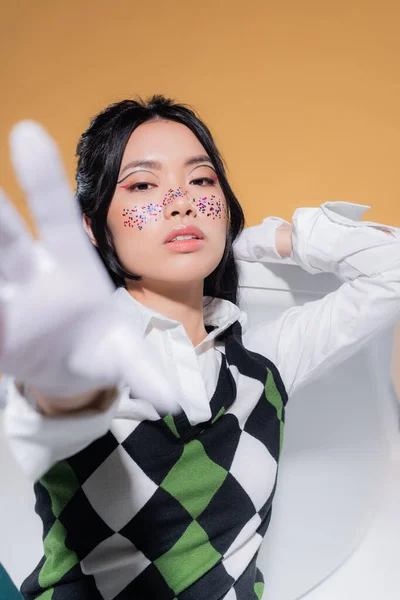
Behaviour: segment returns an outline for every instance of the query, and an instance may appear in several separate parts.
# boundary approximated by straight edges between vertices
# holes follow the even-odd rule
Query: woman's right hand
[[[147,389],[149,397],[156,397],[165,384],[161,377],[155,377],[155,364],[145,356],[139,340],[133,339],[111,299],[113,285],[96,252],[83,229],[77,203],[69,186],[56,145],[41,126],[35,122],[25,121],[15,125],[10,137],[12,163],[20,185],[23,189],[41,240],[35,240],[12,205],[2,192],[0,198],[0,371],[13,376],[18,381],[32,386],[44,395],[61,399],[86,393],[96,389],[109,388],[123,381],[134,389]]]

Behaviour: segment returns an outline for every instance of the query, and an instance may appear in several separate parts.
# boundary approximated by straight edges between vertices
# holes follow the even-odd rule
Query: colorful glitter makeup
[[[144,224],[150,224],[158,220],[162,212],[163,207],[159,204],[149,203],[151,204],[135,207],[132,209],[124,209],[121,216],[128,217],[127,220],[124,220],[124,226],[133,228],[137,227],[139,230],[142,230]]]
[[[190,198],[189,193],[181,188],[174,190],[170,188],[165,195],[162,204],[151,203],[146,205],[138,206],[131,209],[124,209],[121,215],[125,218],[124,223],[124,227],[136,228],[141,231],[144,225],[150,225],[162,218],[162,213],[165,207],[169,205],[178,197],[187,197],[187,200],[195,205],[199,213],[213,219],[220,219],[225,216],[226,212],[225,204],[218,198],[213,195],[209,197],[205,196],[196,198]]]
[[[220,219],[224,216],[225,206],[220,199],[216,199],[215,195],[211,195],[210,198],[206,197],[200,197],[194,200],[195,204],[198,209],[200,213],[204,214],[208,217],[210,217],[214,219],[218,218]]]
[[[167,193],[164,197],[163,204],[165,206],[171,203],[175,198],[179,197],[183,197],[187,196],[189,201],[189,197],[188,192],[179,187],[175,192],[173,189],[169,189]]]

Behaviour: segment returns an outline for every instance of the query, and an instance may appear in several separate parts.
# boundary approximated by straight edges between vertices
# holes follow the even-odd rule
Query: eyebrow
[[[127,163],[124,167],[119,175],[119,180],[122,175],[125,172],[129,169],[137,168],[137,167],[149,169],[160,170],[162,169],[162,165],[159,161],[139,159],[138,160]],[[184,162],[184,166],[189,166],[198,164],[204,162],[209,162],[212,167],[212,162],[208,155],[204,154],[202,155],[194,156],[188,159]]]
[[[205,155],[201,155],[195,156],[190,158],[185,161],[184,166],[189,166],[198,164],[203,162],[207,162],[211,164],[212,167],[212,162],[208,155],[203,154]]]

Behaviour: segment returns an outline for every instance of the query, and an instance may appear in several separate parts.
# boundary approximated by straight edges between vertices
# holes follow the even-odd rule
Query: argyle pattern
[[[259,547],[270,522],[272,500],[275,492],[279,458],[282,448],[286,392],[278,370],[268,359],[245,348],[242,342],[241,327],[238,321],[221,334],[225,344],[217,386],[210,403],[212,415],[209,421],[192,426],[183,412],[156,420],[135,421],[116,417],[107,434],[76,454],[58,463],[35,485],[36,509],[43,522],[44,556],[34,571],[23,583],[21,590],[27,600],[256,600],[262,598],[264,579],[256,564]]]

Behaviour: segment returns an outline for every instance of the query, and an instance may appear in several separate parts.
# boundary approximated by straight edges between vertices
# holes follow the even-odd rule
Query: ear
[[[93,245],[97,247],[97,242],[93,234],[91,227],[91,223],[90,218],[86,216],[88,215],[82,214],[83,220],[83,226],[90,239],[93,244]]]

